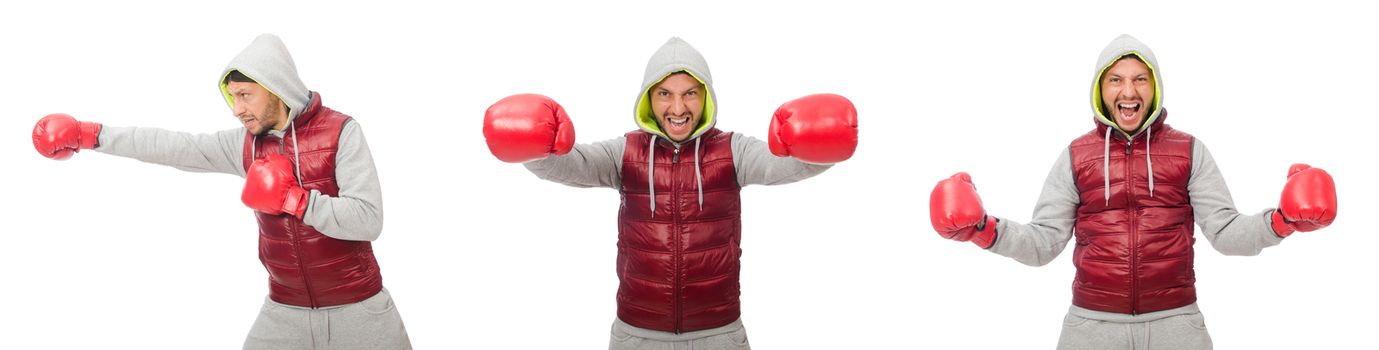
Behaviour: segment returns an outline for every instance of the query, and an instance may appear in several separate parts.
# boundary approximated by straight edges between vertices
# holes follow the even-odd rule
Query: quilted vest
[[[659,138],[652,146],[653,135],[642,131],[627,132],[621,172],[617,273],[620,282],[617,298],[617,317],[634,327],[679,333],[720,327],[736,321],[740,317],[739,286],[741,224],[740,187],[737,182],[730,144],[731,134],[711,129],[699,137],[697,148],[694,141],[684,143],[678,150],[668,141]],[[702,206],[699,198],[702,185]]]
[[[259,229],[259,258],[269,274],[270,298],[279,303],[303,307],[316,308],[359,302],[379,292],[382,287],[381,275],[369,242],[340,240],[325,235],[290,214],[270,215],[255,211]],[[295,133],[290,128],[283,138],[248,135],[244,147],[244,164],[246,171],[253,161],[274,153],[279,153],[294,161],[303,189],[319,191],[322,195],[337,196],[339,190],[335,177],[335,163],[340,133],[350,117],[323,106],[319,95],[314,93],[310,105],[292,121]]]
[[[1073,141],[1070,146],[1073,174],[1080,198],[1075,225],[1075,247],[1072,260],[1077,271],[1073,286],[1073,304],[1086,309],[1127,314],[1139,314],[1181,307],[1196,302],[1193,265],[1194,221],[1187,187],[1192,171],[1192,136],[1165,125],[1166,111],[1147,130],[1129,140],[1117,131],[1107,140],[1107,125],[1098,123],[1097,128]]]

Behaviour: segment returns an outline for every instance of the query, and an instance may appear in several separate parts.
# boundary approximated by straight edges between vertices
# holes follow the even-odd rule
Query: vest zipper
[[[671,174],[669,178],[672,186],[672,210],[673,254],[674,267],[672,291],[675,322],[673,332],[680,335],[682,327],[682,302],[681,298],[682,280],[683,248],[681,244],[681,232],[679,203],[680,193],[677,178],[680,147],[676,145],[672,154]],[[654,172],[654,161],[652,169]]]
[[[1133,165],[1132,151],[1133,149],[1133,137],[1128,139],[1126,143],[1125,168],[1125,180],[1127,208],[1130,225],[1128,234],[1130,241],[1129,247],[1131,280],[1131,291],[1130,289],[1131,306],[1130,315],[1138,315],[1138,284],[1139,280],[1138,275],[1139,269],[1137,257],[1139,253],[1138,240],[1137,204],[1134,198]]]
[[[315,310],[318,306],[316,296],[312,290],[311,284],[305,264],[303,260],[302,251],[300,243],[301,236],[298,223],[296,220],[289,219],[289,232],[292,244],[295,254],[295,259],[302,277],[304,286],[309,302],[311,308]],[[279,154],[284,154],[287,134],[279,139]]]

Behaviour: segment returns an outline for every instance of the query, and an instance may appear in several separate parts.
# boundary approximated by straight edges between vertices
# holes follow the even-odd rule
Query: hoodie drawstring
[[[295,132],[295,120],[289,128],[291,129],[294,152],[293,170],[296,176],[296,181],[299,187],[304,187],[301,179],[302,177],[300,171],[300,159],[296,133]],[[256,148],[258,135],[253,135],[253,139],[251,143],[251,151],[250,155],[252,159],[257,156]]]
[[[1149,186],[1150,194],[1151,199],[1154,195],[1154,186],[1155,188],[1154,175],[1152,161],[1150,157],[1150,147],[1152,136],[1152,127],[1146,124],[1146,132],[1147,134],[1145,143],[1146,145],[1146,160],[1148,167]]]
[[[1105,137],[1104,144],[1103,167],[1104,191],[1106,204],[1109,205],[1109,200],[1111,195],[1109,175],[1109,141],[1112,132],[1112,128],[1108,127]],[[1146,140],[1144,141],[1146,146],[1146,161],[1148,168],[1148,184],[1150,197],[1154,196],[1155,183],[1154,174],[1150,149],[1150,144],[1152,137],[1152,127],[1146,124]],[[1128,187],[1129,183],[1127,180],[1126,184]]]
[[[1113,131],[1111,127],[1108,127],[1106,131],[1104,142],[1103,171],[1104,186],[1103,190],[1105,198],[1105,202],[1109,207],[1109,201],[1111,194],[1109,175],[1109,140]]]
[[[655,163],[654,156],[657,137],[653,135],[649,144],[648,159],[648,187],[650,195],[650,204],[651,216],[655,217],[656,207],[655,186],[654,179]],[[702,211],[703,200],[702,173],[700,169],[700,161],[699,159],[701,142],[701,138],[695,138],[694,160],[699,211]]]
[[[294,170],[299,187],[305,187],[302,183],[302,177],[300,171],[300,163],[299,150],[297,140],[297,136],[295,132],[295,121],[292,121],[290,127],[292,135],[294,151]]]
[[[694,157],[695,169],[696,181],[697,179],[696,187],[698,191],[698,200],[699,210],[702,211],[703,198],[702,179],[700,168],[700,163],[699,159],[700,151],[700,142],[701,138],[696,138],[695,152]]]
[[[650,208],[651,216],[654,217],[656,210],[656,202],[654,176],[655,166],[654,159],[656,136],[653,135],[650,139],[648,157],[648,183],[650,203]]]

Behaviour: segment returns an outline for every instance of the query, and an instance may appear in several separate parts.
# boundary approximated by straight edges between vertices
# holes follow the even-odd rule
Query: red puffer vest
[[[1194,223],[1187,185],[1191,175],[1193,137],[1163,124],[1167,114],[1165,110],[1149,128],[1129,141],[1119,132],[1107,139],[1107,125],[1099,123],[1096,129],[1073,141],[1070,146],[1073,171],[1080,198],[1075,225],[1076,246],[1072,260],[1077,270],[1073,287],[1073,304],[1086,309],[1127,314],[1139,314],[1181,307],[1196,302],[1193,263]]]
[[[680,333],[724,326],[739,319],[739,271],[741,218],[740,193],[730,145],[731,134],[711,129],[699,136],[698,145],[687,141],[678,152],[673,145],[663,139],[655,141],[655,152],[650,149],[653,135],[642,131],[627,132],[621,174],[622,178],[617,267],[620,284],[617,299],[619,319],[635,327]],[[654,210],[651,201],[650,182],[654,182]],[[654,164],[655,174],[649,174],[649,158]],[[701,206],[698,187],[702,184],[703,201]],[[696,157],[701,171],[696,172]]]
[[[259,257],[269,274],[270,298],[278,303],[314,308],[355,303],[374,295],[382,289],[382,279],[369,242],[340,240],[324,235],[291,215],[269,215],[256,211],[259,230]],[[294,133],[289,130],[283,138],[247,136],[243,151],[246,170],[253,160],[275,153],[280,153],[295,161],[303,189],[320,191],[323,195],[338,196],[338,186],[335,179],[335,162],[340,133],[350,117],[322,106],[319,94],[314,94],[309,106],[293,120],[296,142],[292,140]]]

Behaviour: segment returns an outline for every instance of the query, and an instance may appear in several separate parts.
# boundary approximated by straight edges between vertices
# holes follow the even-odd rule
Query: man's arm
[[[575,144],[569,153],[562,155],[550,155],[544,158],[522,163],[527,169],[541,179],[576,187],[599,187],[618,188],[620,184],[620,175],[623,153],[626,146],[625,137],[621,137],[591,144]]]
[[[198,134],[170,131],[157,128],[103,126],[98,137],[99,143],[95,150],[103,153],[140,160],[145,162],[170,166],[181,170],[195,172],[212,172],[246,176],[243,164],[243,149],[246,133],[244,128],[229,129],[210,134]]]
[[[1069,150],[1064,150],[1048,174],[1030,223],[1023,224],[1007,219],[999,219],[996,230],[996,239],[989,251],[1009,257],[1029,266],[1041,266],[1050,262],[1061,253],[1071,238],[1076,217],[1076,209],[1080,202],[1079,193],[1074,182]]]
[[[1257,255],[1265,248],[1279,244],[1283,238],[1275,234],[1271,227],[1270,215],[1272,208],[1255,215],[1245,215],[1238,212],[1223,176],[1203,142],[1194,138],[1192,172],[1188,185],[1188,190],[1195,220],[1202,230],[1203,234],[1215,249],[1226,255]]]
[[[766,142],[738,133],[733,133],[730,140],[737,177],[738,185],[743,186],[756,184],[763,185],[778,185],[791,183],[815,176],[830,168],[831,164],[826,165],[806,163],[791,157],[778,157],[772,154]]]
[[[336,239],[358,241],[372,241],[380,237],[383,221],[383,209],[380,183],[371,153],[361,128],[353,119],[342,128],[337,150],[335,176],[339,188],[338,195],[333,197],[316,190],[310,191],[307,209],[302,218],[304,222],[326,235]]]

